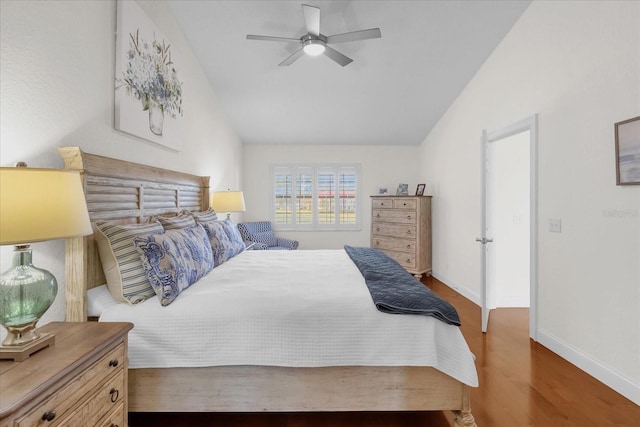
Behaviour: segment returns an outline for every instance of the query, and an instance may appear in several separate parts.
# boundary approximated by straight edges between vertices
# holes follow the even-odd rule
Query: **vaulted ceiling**
[[[237,133],[245,144],[386,144],[419,145],[527,7],[531,1],[500,0],[461,1],[201,1],[170,0],[169,3]],[[337,44],[332,47],[354,60],[344,68],[323,55],[316,57],[304,56],[288,67],[277,65],[299,48],[296,43],[247,40],[246,34],[299,38],[306,33],[301,4],[305,3],[321,9],[320,32],[326,35],[379,27],[383,38]]]

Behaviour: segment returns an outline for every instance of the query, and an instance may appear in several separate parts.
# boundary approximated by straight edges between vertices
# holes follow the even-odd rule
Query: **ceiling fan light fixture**
[[[307,40],[303,42],[303,49],[305,53],[311,56],[317,56],[323,54],[325,50],[325,44],[320,40]]]

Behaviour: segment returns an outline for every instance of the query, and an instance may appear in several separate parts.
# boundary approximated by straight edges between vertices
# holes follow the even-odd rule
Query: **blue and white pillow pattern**
[[[150,283],[163,306],[168,305],[176,299],[179,294],[209,272],[214,266],[214,258],[207,234],[199,224],[189,228],[167,230],[166,233],[137,238],[133,241],[141,255],[142,264]]]
[[[244,242],[236,224],[230,219],[225,220],[221,221],[223,227],[232,244],[236,250],[242,248],[238,253],[243,251],[245,247]]]
[[[217,266],[227,261],[244,250],[245,246],[235,224],[230,220],[222,221],[211,221],[199,223],[205,230],[209,240],[213,253],[216,267]]]

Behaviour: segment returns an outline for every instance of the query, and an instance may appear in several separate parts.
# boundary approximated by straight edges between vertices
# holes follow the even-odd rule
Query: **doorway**
[[[482,237],[475,239],[481,243],[482,263],[481,291],[482,307],[482,331],[487,333],[490,310],[500,307],[529,307],[529,336],[536,341],[537,317],[537,143],[537,116],[533,116],[499,130],[490,132],[483,131],[482,139],[483,155],[482,206]]]

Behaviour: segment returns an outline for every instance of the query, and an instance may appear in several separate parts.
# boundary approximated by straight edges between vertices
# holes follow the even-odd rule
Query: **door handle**
[[[484,238],[478,238],[474,239],[478,242],[481,242],[483,244],[489,243],[494,241],[493,240],[492,238],[488,238],[482,237]]]

